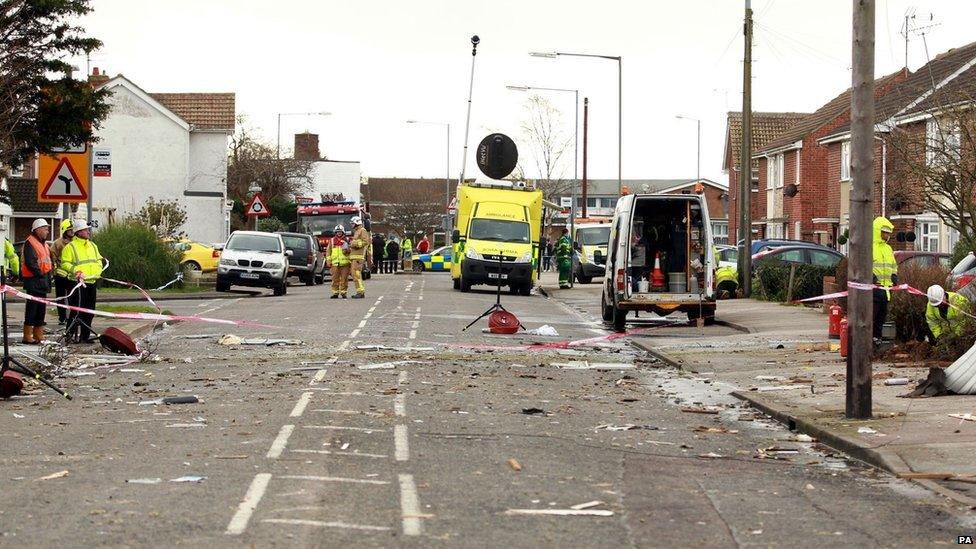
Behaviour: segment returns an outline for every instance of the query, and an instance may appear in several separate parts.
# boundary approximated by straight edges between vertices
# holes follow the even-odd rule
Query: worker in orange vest
[[[33,221],[31,234],[27,238],[23,245],[21,253],[21,267],[20,274],[23,280],[24,288],[28,295],[41,298],[46,298],[51,286],[51,274],[53,270],[53,264],[47,242],[50,230],[50,224],[45,220],[40,218]],[[39,344],[43,341],[46,305],[40,302],[27,301],[25,312],[23,343],[28,344]]]

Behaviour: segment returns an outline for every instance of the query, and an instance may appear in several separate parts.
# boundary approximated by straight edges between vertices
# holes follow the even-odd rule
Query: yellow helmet
[[[60,233],[63,237],[63,234],[72,228],[72,223],[70,219],[66,219],[61,222],[60,227]]]

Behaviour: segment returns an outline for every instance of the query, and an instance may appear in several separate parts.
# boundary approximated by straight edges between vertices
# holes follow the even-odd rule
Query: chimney
[[[319,147],[319,135],[306,132],[304,133],[295,134],[294,139],[294,149],[293,158],[297,160],[316,161],[321,159]]]
[[[94,67],[91,74],[88,78],[89,83],[93,88],[97,88],[104,84],[110,79],[107,74],[101,74],[98,67]]]

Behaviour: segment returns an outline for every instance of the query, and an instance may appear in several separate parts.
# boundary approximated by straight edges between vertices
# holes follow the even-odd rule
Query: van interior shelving
[[[637,198],[634,206],[630,238],[630,290],[637,293],[658,292],[697,294],[704,283],[705,248],[702,213],[698,203],[684,199],[664,200],[659,199],[651,200]],[[654,289],[652,280],[655,259],[659,255],[665,285]],[[640,281],[647,281],[645,292],[645,285]]]

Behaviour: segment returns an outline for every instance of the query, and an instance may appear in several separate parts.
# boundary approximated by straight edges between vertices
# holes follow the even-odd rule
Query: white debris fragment
[[[593,516],[606,517],[613,516],[613,512],[608,510],[586,509],[509,509],[504,512],[505,515],[545,515],[568,516]]]
[[[861,426],[863,427],[859,427],[857,432],[860,434],[875,434],[879,433],[875,430],[869,427]]]
[[[559,335],[556,329],[550,325],[546,324],[536,329],[526,331],[526,334],[532,335],[547,336],[555,337]]]

